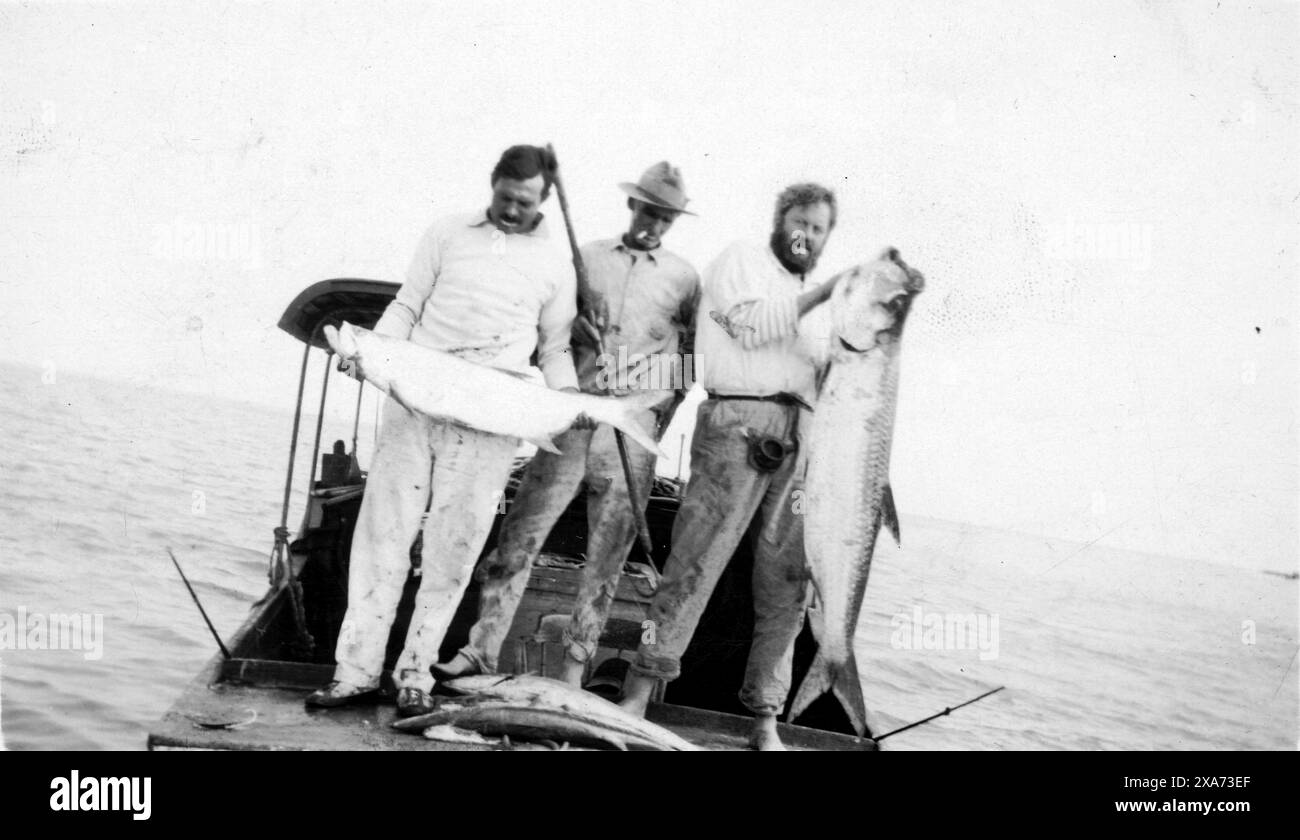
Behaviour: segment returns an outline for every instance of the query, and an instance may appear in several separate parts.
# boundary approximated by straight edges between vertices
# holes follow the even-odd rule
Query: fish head
[[[856,352],[865,352],[881,344],[895,341],[899,338],[913,299],[924,287],[924,276],[904,263],[893,248],[885,251],[878,259],[850,269],[840,276],[830,300],[832,329],[845,350]]]

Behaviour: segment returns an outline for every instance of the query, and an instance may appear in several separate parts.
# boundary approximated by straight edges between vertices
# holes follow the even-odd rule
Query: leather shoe
[[[409,687],[403,687],[398,693],[396,703],[398,717],[412,717],[429,713],[435,710],[436,706],[429,694],[421,689]]]
[[[453,659],[446,663],[434,663],[430,669],[433,675],[440,681],[454,679],[459,677],[481,675],[483,671],[476,662],[459,652]]]
[[[357,686],[349,683],[338,681],[333,681],[326,687],[313,692],[305,699],[305,705],[312,707],[321,707],[325,708],[341,706],[352,703],[372,699],[378,694],[378,686]]]

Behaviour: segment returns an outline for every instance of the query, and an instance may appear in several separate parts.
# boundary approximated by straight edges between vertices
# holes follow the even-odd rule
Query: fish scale
[[[669,730],[630,714],[620,707],[596,695],[558,680],[531,675],[475,675],[442,682],[442,687],[463,696],[446,700],[432,713],[397,721],[393,725],[395,729],[421,732],[432,726],[453,725],[490,734],[502,734],[586,744],[605,744],[619,748],[695,751],[700,748]]]
[[[450,354],[344,323],[340,327],[326,326],[323,331],[331,348],[342,359],[357,363],[361,377],[411,411],[451,420],[482,431],[519,438],[546,450],[558,453],[553,438],[567,431],[580,415],[613,426],[650,451],[663,457],[649,410],[667,398],[668,392],[653,390],[636,391],[625,397],[601,396],[555,390],[531,381],[527,375],[471,362]]]
[[[819,593],[826,631],[820,642],[828,660],[843,665],[852,654],[852,644],[881,518],[882,497],[887,481],[894,401],[889,370],[894,367],[880,349],[856,358],[836,353],[825,386],[829,400],[819,401],[813,421],[812,441],[834,441],[829,445],[813,443],[806,483],[808,505],[805,526],[808,560]],[[868,387],[865,383],[879,383],[877,388]]]
[[[831,298],[834,345],[811,424],[805,491],[807,502],[804,528],[806,557],[819,600],[818,652],[791,705],[790,720],[796,718],[815,698],[830,690],[840,700],[859,735],[867,730],[866,715],[853,644],[880,525],[887,524],[897,537],[898,529],[888,477],[899,376],[901,330],[912,296],[923,288],[923,278],[905,265],[891,248],[882,259],[844,273]]]

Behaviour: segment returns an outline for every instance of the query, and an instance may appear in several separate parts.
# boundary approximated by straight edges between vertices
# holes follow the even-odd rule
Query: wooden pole
[[[1000,686],[955,706],[946,708],[942,711],[874,738],[877,743],[884,739],[916,727],[951,713],[951,712],[976,702],[1003,690],[1006,686]]]
[[[653,548],[645,515],[645,506],[641,499],[631,466],[623,433],[617,429],[613,429],[624,474],[639,540],[648,561],[653,565]],[[552,145],[548,143],[547,150],[556,162],[556,169],[553,175],[553,182],[565,224],[576,274],[580,305],[586,308],[589,300],[588,276],[575,235],[566,195],[558,169],[558,161]],[[598,340],[598,349],[602,356],[606,354],[603,331]]]
[[[197,595],[184,573],[170,548],[168,548],[167,552],[180,576],[183,582],[217,644],[223,657],[229,661],[231,654],[220,637],[199,600]]]

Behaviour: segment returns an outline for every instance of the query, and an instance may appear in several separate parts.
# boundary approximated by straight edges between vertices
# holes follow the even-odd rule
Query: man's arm
[[[740,243],[725,250],[707,270],[705,282],[735,331],[735,336],[745,349],[752,349],[780,339],[797,335],[799,318],[808,311],[828,299],[837,277],[806,292],[767,296],[757,288],[753,278],[765,270],[765,266],[755,264],[749,249]]]
[[[838,274],[812,289],[799,295],[797,299],[797,317],[801,317],[816,307],[824,303],[829,299],[840,276]]]
[[[689,292],[683,297],[678,316],[683,328],[679,351],[684,355],[694,353],[694,346],[696,330],[696,319],[702,292],[699,275],[694,269],[688,267],[690,273],[689,280],[687,284]]]
[[[601,255],[595,241],[583,246],[580,250],[584,264],[588,267],[587,288],[577,287],[578,314],[572,325],[571,332],[573,342],[594,349],[600,348],[602,333],[608,326],[608,304],[603,294],[598,294],[591,286],[590,268]]]
[[[683,297],[679,308],[678,319],[682,326],[681,339],[679,343],[679,357],[682,368],[681,373],[682,388],[676,389],[672,398],[659,411],[658,434],[661,438],[687,394],[694,375],[694,348],[697,313],[701,296],[700,276],[688,265],[689,279],[686,285],[688,291]]]
[[[570,344],[572,325],[577,314],[577,293],[575,276],[568,268],[557,262],[555,292],[543,306],[539,315],[538,334],[538,363],[548,387],[559,390],[578,390],[578,383]]]
[[[428,229],[419,241],[405,280],[397,294],[375,326],[374,331],[379,334],[404,340],[409,339],[414,326],[419,320],[424,304],[432,293],[441,267],[440,224],[435,224]]]

